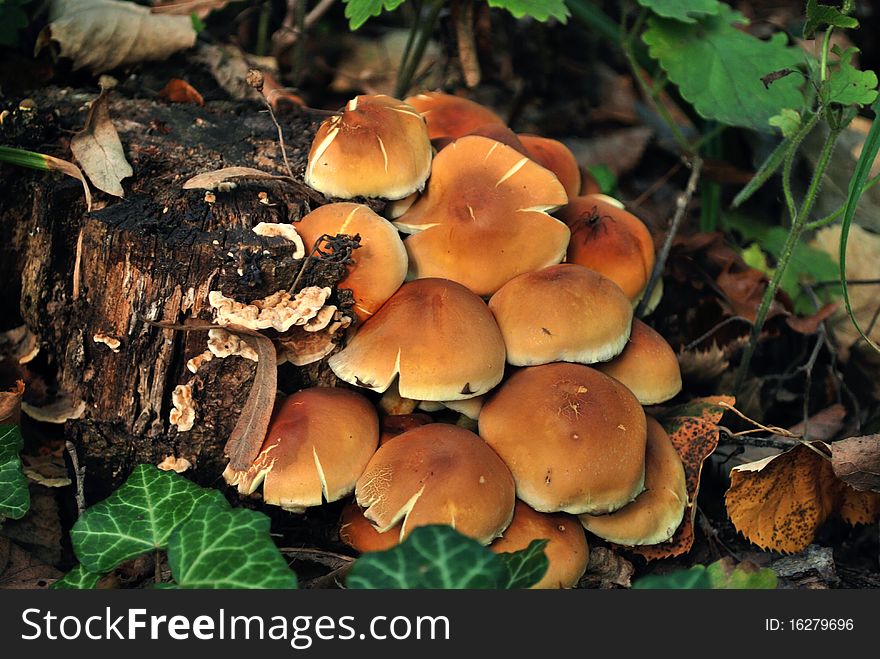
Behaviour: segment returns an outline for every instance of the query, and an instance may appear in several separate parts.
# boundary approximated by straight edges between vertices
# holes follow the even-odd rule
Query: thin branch
[[[84,491],[85,467],[80,465],[76,448],[72,441],[66,441],[65,446],[71,461],[73,469],[75,481],[75,499],[77,507],[77,517],[81,517],[86,507]]]

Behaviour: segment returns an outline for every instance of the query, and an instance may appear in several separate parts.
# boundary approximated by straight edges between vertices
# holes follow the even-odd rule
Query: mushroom
[[[505,122],[495,113],[482,105],[464,98],[435,91],[423,93],[407,98],[404,102],[416,109],[424,118],[427,124],[429,139],[434,139],[444,137],[459,138],[486,124],[493,123],[504,126]]]
[[[683,520],[688,500],[685,475],[681,458],[664,429],[654,418],[647,416],[647,437],[645,490],[634,501],[618,511],[607,515],[582,514],[579,518],[584,527],[595,535],[609,541],[626,546],[658,544],[669,540]]]
[[[395,527],[383,533],[379,532],[364,515],[362,509],[355,503],[349,503],[343,508],[340,519],[339,538],[345,544],[360,553],[382,551],[392,548],[398,544],[400,539],[399,528]]]
[[[537,512],[518,499],[515,506],[513,519],[501,537],[494,541],[489,548],[495,553],[505,553],[514,552],[527,548],[532,541],[543,539],[549,540],[544,549],[549,564],[546,572],[539,582],[532,586],[533,589],[570,588],[576,584],[586,571],[589,557],[589,549],[583,529],[575,517],[562,513],[551,514]]]
[[[351,289],[354,296],[354,310],[361,323],[370,317],[403,283],[407,270],[407,258],[406,251],[397,231],[390,222],[379,216],[366,206],[352,203],[333,203],[321,207],[306,215],[297,225],[301,236],[311,249],[324,234],[332,235],[343,234],[360,235],[360,246],[353,254],[354,264],[345,277],[336,287]]]
[[[646,226],[638,218],[624,210],[622,204],[604,195],[589,195],[573,199],[558,213],[560,218],[568,224],[572,231],[567,253],[567,260],[599,272],[618,284],[634,305],[638,303],[647,285],[655,260],[653,240]]]
[[[513,374],[484,405],[479,420],[479,433],[504,461],[513,473],[519,498],[539,512],[602,513],[618,510],[634,499],[643,489],[646,432],[645,415],[634,395],[617,381],[589,367],[577,364],[555,363],[524,368]]]
[[[362,196],[396,200],[422,189],[431,169],[432,150],[424,119],[415,109],[405,103],[385,95],[362,95],[350,100],[341,113],[324,121],[319,128],[312,144],[305,173],[305,183],[327,196],[347,199]]]
[[[588,364],[607,360],[619,354],[628,341],[633,317],[632,305],[621,289],[609,279],[577,264],[560,264],[520,275],[511,280],[492,296],[488,304],[498,323],[505,341],[508,362],[513,365],[535,365],[558,361],[576,362]]]
[[[388,201],[383,210],[383,214],[387,219],[392,220],[397,219],[405,213],[420,196],[419,192],[413,192],[413,193],[399,200]]]
[[[378,446],[379,426],[377,414],[368,400],[357,392],[336,388],[314,387],[302,390],[284,399],[276,408],[260,452],[247,472],[236,472],[227,467],[224,476],[227,482],[237,486],[241,494],[252,494],[262,482],[264,502],[294,512],[302,512],[307,508],[343,498],[354,490],[355,483]]]
[[[528,155],[539,164],[553,172],[562,184],[568,196],[572,199],[580,194],[581,186],[581,173],[577,160],[569,148],[557,140],[529,134],[519,134],[519,140],[526,150]]]
[[[481,136],[501,143],[512,148],[519,153],[536,161],[530,154],[518,135],[505,125],[497,123],[489,123],[482,125],[462,136]],[[453,142],[456,138],[449,136],[432,139],[432,143],[437,150],[441,150]]]
[[[357,503],[364,508],[364,516],[374,523],[379,532],[385,532],[400,523],[400,540],[404,539],[414,528],[432,524],[446,524],[484,544],[488,544],[502,533],[511,521],[515,503],[514,482],[509,470],[488,445],[472,432],[450,424],[429,424],[403,433],[383,444],[369,462],[355,489]]]
[[[384,393],[399,374],[398,387],[400,396],[415,400],[443,401],[470,398],[487,392],[500,382],[503,376],[505,353],[503,338],[493,316],[484,302],[460,284],[444,279],[422,279],[404,284],[362,327],[346,347],[329,358],[328,363],[337,377],[349,383]]]
[[[653,405],[669,400],[678,394],[682,388],[682,380],[679,362],[673,349],[660,334],[640,320],[634,319],[629,341],[619,356],[609,362],[595,366],[597,369],[621,382],[633,393],[642,405]]]
[[[441,151],[435,159],[431,178],[425,192],[408,211],[394,222],[401,231],[414,234],[404,242],[409,256],[410,278],[446,277],[465,285],[478,295],[489,296],[516,275],[560,262],[564,256],[570,235],[568,227],[546,213],[566,203],[567,197],[562,186],[553,174],[508,146],[481,136],[468,136],[457,140]]]
[[[428,412],[436,412],[446,408],[459,413],[472,420],[478,420],[480,412],[487,396],[482,395],[466,399],[451,401],[420,401],[418,408]]]

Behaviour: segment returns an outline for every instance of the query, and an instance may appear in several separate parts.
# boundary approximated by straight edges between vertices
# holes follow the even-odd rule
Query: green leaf
[[[545,22],[554,17],[561,23],[565,24],[570,14],[564,0],[487,0],[490,7],[505,9],[516,18],[531,17],[541,22]]]
[[[173,531],[198,508],[209,505],[215,510],[229,507],[220,491],[203,488],[172,472],[162,471],[151,465],[138,465],[124,484],[108,498],[86,510],[70,531],[75,554],[86,569],[96,573],[106,573],[125,561],[148,551],[165,548]]]
[[[743,15],[722,4],[718,14],[692,24],[651,16],[642,38],[649,48],[649,55],[658,61],[672,82],[678,86],[681,94],[702,117],[726,124],[767,132],[772,130],[768,120],[786,108],[803,108],[804,96],[799,87],[801,76],[787,76],[777,80],[767,89],[761,79],[769,73],[798,66],[805,59],[802,52],[787,45],[785,34],[777,33],[769,41],[763,41],[734,27],[734,23],[745,23]]]
[[[498,554],[507,569],[508,577],[504,588],[511,589],[529,588],[539,582],[545,575],[549,566],[549,562],[544,550],[549,540],[543,539],[533,541],[524,549],[515,552]]]
[[[0,46],[16,46],[18,43],[18,34],[20,30],[28,25],[29,20],[27,15],[21,7],[25,5],[29,0],[0,0]]]
[[[95,589],[102,575],[90,572],[80,564],[75,567],[62,578],[55,582],[49,587],[52,589]]]
[[[600,188],[601,193],[609,195],[613,195],[616,189],[617,183],[617,178],[610,168],[603,164],[596,164],[594,165],[588,165],[586,169],[593,176]]]
[[[711,588],[711,582],[704,565],[696,565],[687,570],[681,570],[662,575],[648,575],[633,582],[632,589],[704,589]]]
[[[831,51],[839,57],[837,64],[833,66],[827,83],[823,90],[823,94],[827,103],[837,103],[844,106],[855,105],[867,105],[873,103],[878,97],[877,87],[878,83],[878,76],[872,71],[861,71],[853,66],[852,59],[859,50],[855,46],[842,51],[835,45]]]
[[[0,521],[4,518],[19,519],[26,514],[30,506],[30,498],[27,480],[22,471],[19,454],[23,446],[23,442],[20,430],[16,425],[2,425],[0,429]]]
[[[460,534],[450,527],[438,524],[416,528],[401,544],[387,551],[363,554],[353,565],[346,581],[349,588],[354,589],[489,589],[502,587],[510,578],[505,562],[498,556],[475,541]]]
[[[853,219],[871,169],[880,148],[880,100],[877,100],[871,108],[874,114],[874,120],[866,138],[854,172],[849,185],[848,194],[844,209],[840,240],[839,263],[839,275],[846,309],[852,323],[864,340],[875,350],[880,352],[880,347],[865,334],[854,314],[849,294],[846,276],[846,263],[848,236]]]
[[[245,509],[222,509],[216,506],[202,506],[174,531],[168,543],[168,559],[172,574],[178,586],[185,588],[220,589],[228,588],[249,589],[290,589],[298,587],[296,575],[289,567],[270,537],[270,518],[262,513]]]
[[[717,15],[721,9],[721,3],[716,0],[637,0],[640,5],[649,9],[659,16],[693,24],[699,18],[706,15]]]
[[[345,17],[349,19],[349,26],[351,30],[356,30],[360,27],[372,16],[379,16],[383,10],[391,12],[398,8],[405,0],[344,0],[346,5],[345,12]]]
[[[851,17],[840,11],[837,7],[825,5],[820,5],[817,0],[808,0],[806,10],[807,20],[803,30],[803,35],[805,39],[811,38],[820,26],[830,26],[845,29],[849,29],[858,28],[859,23],[855,18]]]
[[[794,135],[800,127],[801,123],[801,116],[799,112],[790,108],[785,108],[778,114],[770,118],[768,122],[770,125],[780,129],[784,137],[788,138]]]
[[[760,569],[746,564],[732,565],[732,561],[727,561],[722,559],[711,564],[706,567],[706,573],[712,589],[775,589],[778,581],[777,574],[768,568]]]

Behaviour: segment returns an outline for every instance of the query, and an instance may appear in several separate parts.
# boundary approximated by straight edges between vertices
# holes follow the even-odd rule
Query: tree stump
[[[6,318],[16,313],[39,338],[43,363],[52,366],[60,388],[86,403],[83,416],[67,422],[66,433],[78,446],[89,500],[108,494],[139,462],[160,463],[167,455],[191,461],[194,480],[215,484],[226,463],[222,450],[248,393],[255,363],[238,357],[209,361],[194,375],[186,369],[186,361],[205,350],[207,332],[164,329],[148,322],[179,324],[194,318],[210,321],[209,290],[217,290],[244,303],[290,287],[302,264],[289,240],[257,236],[251,228],[259,222],[292,222],[323,201],[317,193],[279,182],[245,182],[228,191],[182,190],[184,181],[196,174],[231,166],[246,166],[284,175],[275,127],[267,113],[258,104],[215,101],[201,107],[127,98],[111,94],[110,112],[135,175],[123,182],[127,195],[121,200],[98,193],[91,213],[87,213],[78,181],[0,164],[0,218],[7,241],[0,249],[0,277],[12,283],[0,296]],[[8,109],[0,142],[69,159],[66,132],[83,126],[86,102],[96,94],[50,88],[34,96],[37,111],[22,111],[16,102],[0,97],[0,110]],[[297,176],[301,176],[317,122],[299,115],[284,122],[288,157]],[[181,432],[169,422],[174,387],[192,381],[197,416],[192,431]],[[341,273],[311,271],[301,284],[333,286]],[[291,376],[301,387],[327,375],[319,368],[300,368]]]

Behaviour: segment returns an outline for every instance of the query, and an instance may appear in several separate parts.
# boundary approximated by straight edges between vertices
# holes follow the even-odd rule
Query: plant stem
[[[786,204],[792,224],[795,222],[798,212],[791,188],[791,176],[795,155],[802,142],[817,124],[820,113],[816,112],[802,125],[798,131],[792,138],[787,149],[783,166],[782,178],[783,192],[786,202]]]
[[[269,20],[271,16],[271,3],[265,0],[261,6],[258,20],[257,31],[257,39],[255,47],[256,54],[260,56],[265,56],[268,52],[269,34],[268,36]]]
[[[735,384],[735,394],[739,391],[749,370],[750,363],[757,345],[760,334],[781,281],[804,229],[832,154],[840,131],[832,130],[826,138],[804,199],[795,217],[773,275],[765,291],[752,328],[749,342],[745,349],[737,373]],[[809,130],[806,125],[800,131],[805,135]],[[815,118],[821,113],[817,112]]]
[[[825,33],[823,41],[820,62],[820,82],[824,82],[827,78],[828,68],[827,69],[828,55],[830,48],[830,38],[833,32],[834,28],[833,26],[829,26]]]
[[[843,213],[845,209],[845,205],[844,205],[825,217],[809,223],[805,226],[805,230],[810,231],[822,228],[835,222]],[[867,181],[862,190],[863,194],[880,182],[880,173]]]
[[[418,35],[414,42],[411,54],[403,69],[399,70],[395,93],[396,98],[402,98],[407,95],[412,80],[420,64],[434,28],[436,21],[443,6],[442,0],[432,0],[427,18],[421,23]]]

